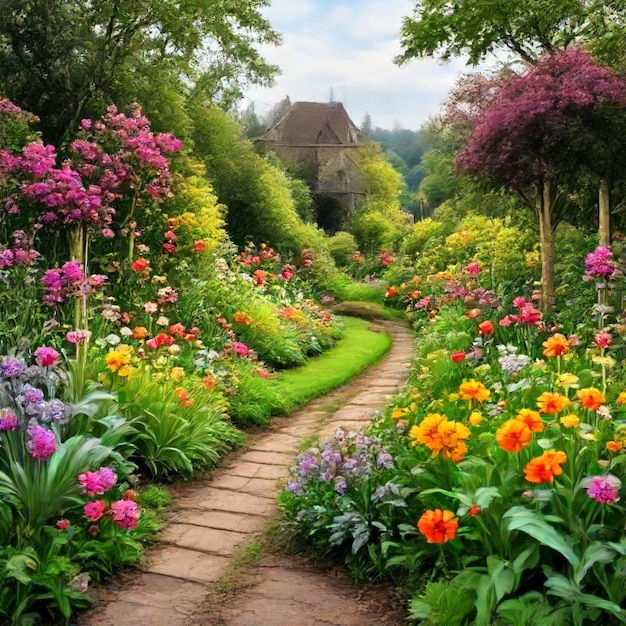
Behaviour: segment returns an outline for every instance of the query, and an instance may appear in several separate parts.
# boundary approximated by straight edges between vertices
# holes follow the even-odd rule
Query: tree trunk
[[[611,239],[610,232],[610,204],[609,187],[608,182],[605,178],[601,178],[599,188],[599,229],[598,233],[599,239],[599,245],[607,247],[610,246]]]
[[[542,187],[538,187],[535,199],[535,208],[539,224],[541,263],[542,306],[544,314],[548,314],[553,310],[555,302],[554,277],[554,263],[551,214],[553,189],[550,181],[543,181]]]

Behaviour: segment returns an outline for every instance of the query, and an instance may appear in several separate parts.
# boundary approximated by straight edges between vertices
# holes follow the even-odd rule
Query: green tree
[[[259,11],[268,4],[268,0],[159,0],[136,0],[130,3],[119,0],[71,0],[11,0],[0,5],[0,91],[21,106],[37,114],[42,120],[41,130],[46,140],[57,145],[72,135],[81,117],[95,117],[102,113],[103,105],[113,102],[122,105],[146,95],[163,93],[165,100],[155,99],[167,107],[180,107],[180,100],[175,94],[185,92],[192,84],[193,94],[227,105],[240,95],[243,85],[249,82],[268,84],[277,68],[266,63],[256,49],[261,44],[278,43],[279,38]],[[146,112],[154,117],[156,107],[144,106]]]
[[[497,2],[490,0],[473,0],[467,3],[454,0],[422,0],[416,7],[412,16],[404,18],[401,37],[403,52],[396,60],[401,63],[417,57],[439,57],[444,59],[467,54],[470,63],[476,64],[490,52],[504,48],[526,62],[534,62],[543,54],[565,49],[572,44],[587,44],[608,63],[623,63],[624,42],[626,26],[626,6],[622,0],[501,0]]]

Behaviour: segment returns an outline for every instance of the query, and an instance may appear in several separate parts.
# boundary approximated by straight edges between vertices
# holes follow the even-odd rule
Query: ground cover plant
[[[600,247],[584,258],[579,287],[596,301],[559,325],[557,317],[543,317],[535,292],[495,293],[484,265],[475,261],[450,269],[436,280],[419,281],[429,286],[427,307],[406,286],[404,293],[419,340],[409,385],[365,432],[350,433],[340,429],[332,439],[302,453],[279,500],[285,523],[319,553],[340,556],[355,578],[391,577],[405,594],[413,620],[425,624],[624,624],[626,546],[623,504],[626,383],[623,374],[624,329],[619,302],[623,269],[609,248]]]

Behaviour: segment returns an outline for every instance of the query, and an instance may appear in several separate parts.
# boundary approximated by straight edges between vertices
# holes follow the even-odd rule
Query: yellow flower
[[[134,370],[133,366],[127,365],[123,365],[125,366],[120,367],[118,371],[117,370],[117,375],[121,377],[128,377]]]
[[[559,421],[562,425],[568,428],[573,428],[577,426],[581,422],[578,416],[572,414],[568,414],[561,417]]]
[[[556,333],[543,342],[543,355],[550,358],[566,355],[570,348],[570,344],[566,337],[560,333]]]
[[[616,404],[621,405],[622,405],[626,404],[626,391],[624,391],[620,393],[616,400]]]
[[[126,350],[120,350],[119,348],[124,346],[118,346],[118,349],[112,350],[105,356],[105,361],[107,368],[113,372],[115,372],[124,366],[130,364],[131,355],[130,351]]]
[[[174,380],[178,380],[182,379],[185,375],[185,370],[181,367],[173,367],[170,372],[170,379]]]
[[[401,419],[403,417],[408,414],[409,410],[406,408],[397,408],[392,411],[391,415],[392,419],[397,420]]]
[[[473,426],[478,426],[481,422],[483,418],[483,417],[480,412],[476,411],[475,411],[470,414],[470,415],[468,419],[469,423]]]
[[[595,356],[591,359],[594,363],[605,367],[608,369],[610,369],[614,367],[616,363],[615,359],[609,356]]]
[[[566,388],[575,387],[579,381],[579,377],[570,373],[563,373],[557,378],[556,383],[557,386]]]

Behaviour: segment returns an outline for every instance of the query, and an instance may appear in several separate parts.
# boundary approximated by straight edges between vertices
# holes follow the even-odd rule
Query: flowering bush
[[[333,466],[317,452],[301,459],[281,499],[287,522],[324,552],[337,544],[351,569],[388,574],[416,593],[410,608],[416,618],[443,619],[437,611],[459,599],[454,623],[491,624],[512,615],[530,614],[532,606],[551,623],[564,623],[562,615],[579,616],[571,623],[622,623],[624,619],[626,546],[623,494],[626,442],[624,377],[617,366],[623,346],[623,325],[589,316],[579,335],[562,333],[540,314],[533,300],[516,296],[509,307],[500,306],[495,294],[475,313],[467,307],[469,292],[444,278],[447,287],[438,295],[436,313],[423,325],[409,385],[395,400],[392,406],[361,435],[389,453],[385,468],[371,462],[359,475],[357,489],[342,492],[345,455],[339,450]],[[394,511],[377,505],[374,494],[393,485]],[[357,528],[368,539],[356,543],[346,528]],[[471,280],[480,275],[480,268],[471,264],[466,269]],[[603,254],[601,267],[613,267],[613,261]],[[320,450],[334,450],[338,443],[332,442]],[[440,594],[435,602],[434,578]]]

